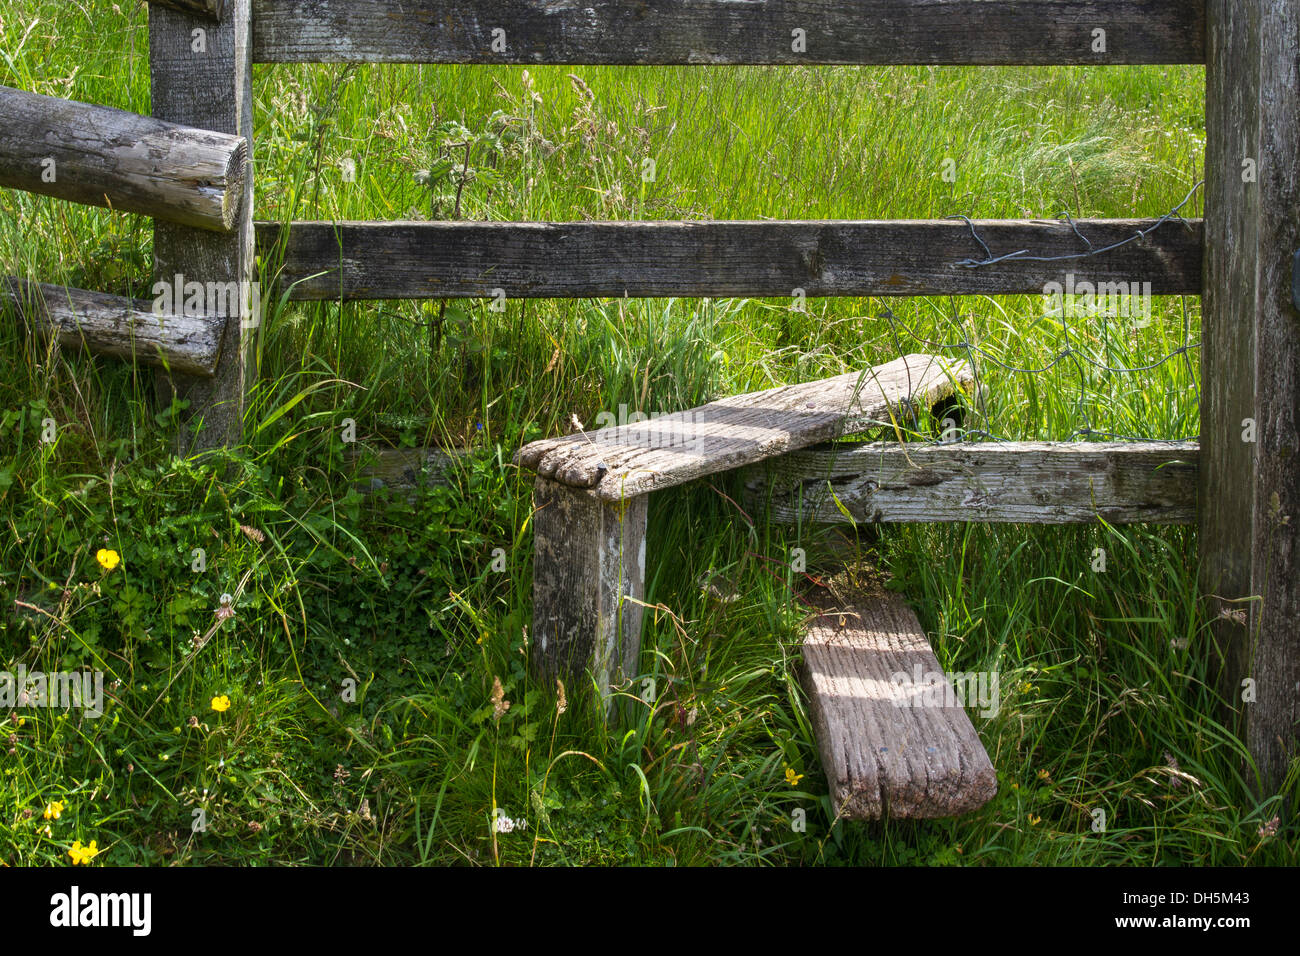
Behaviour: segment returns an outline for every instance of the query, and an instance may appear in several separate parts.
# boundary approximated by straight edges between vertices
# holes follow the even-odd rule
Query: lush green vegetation
[[[1030,297],[941,301],[789,300],[511,302],[501,315],[479,303],[267,304],[243,448],[195,462],[171,455],[177,410],[155,405],[151,372],[65,352],[27,335],[12,312],[0,313],[0,670],[104,669],[111,700],[102,719],[48,711],[0,713],[0,864],[68,863],[71,844],[97,842],[96,864],[419,863],[1295,864],[1296,845],[1270,828],[1281,798],[1252,796],[1249,756],[1214,718],[1209,637],[1196,597],[1194,529],[911,527],[853,534],[861,558],[843,569],[843,537],[769,526],[738,509],[735,485],[722,480],[658,496],[650,513],[650,603],[643,667],[659,691],[653,708],[628,696],[629,720],[608,729],[592,716],[587,688],[539,686],[524,666],[530,605],[530,482],[509,464],[513,448],[625,404],[648,412],[685,408],[720,395],[840,373],[938,343],[975,343],[989,396],[968,427],[1012,438],[1066,438],[1081,429],[1172,439],[1197,434],[1197,357],[1199,301],[1157,299],[1150,324],[1092,318],[1065,328]],[[256,69],[259,219],[883,218],[1161,216],[1193,189],[1203,164],[1203,71],[1196,69],[547,68],[281,67]],[[954,822],[862,824],[834,820],[797,679],[802,594],[816,577],[882,575],[911,598],[945,668],[1002,673],[1001,711],[976,723],[999,772],[1000,795],[982,811]],[[0,84],[148,113],[145,5],[14,0],[0,12]],[[0,272],[145,297],[151,285],[149,221],[0,190]],[[447,484],[406,496],[361,496],[341,432],[348,417],[364,446],[440,444],[472,450]],[[808,550],[809,576],[790,570],[793,547]],[[102,548],[121,556],[110,571],[96,559]],[[944,159],[957,160],[956,183],[943,180]],[[229,593],[234,618],[213,614]]]

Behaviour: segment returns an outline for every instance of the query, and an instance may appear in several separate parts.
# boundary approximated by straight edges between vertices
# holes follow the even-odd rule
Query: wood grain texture
[[[28,282],[11,277],[0,279],[0,302],[7,301],[18,307],[22,315],[43,334],[54,334],[63,348],[84,348],[92,352],[142,364],[168,368],[187,375],[212,376],[220,351],[225,319],[218,317],[154,314],[152,302],[49,284]]]
[[[897,593],[884,592],[841,605],[826,596],[814,600],[820,613],[810,624],[803,645],[804,681],[823,764],[837,813],[851,819],[950,817],[976,810],[997,794],[996,773],[978,735],[935,656],[914,612]],[[990,697],[966,703],[984,705],[986,711],[997,709]]]
[[[902,418],[921,405],[927,406],[973,383],[973,374],[964,362],[915,353],[874,368],[817,381],[724,398],[695,409],[623,425],[533,442],[516,452],[515,462],[564,485],[591,489],[600,500],[617,501],[748,464]]]
[[[766,506],[771,519],[780,523],[989,522],[1052,524],[1081,523],[1194,523],[1196,519],[1198,446],[1194,443],[985,443],[936,445],[883,443],[824,445],[772,459],[752,468],[746,479],[747,499],[756,507]]]
[[[1260,193],[1258,183],[1246,181],[1245,163],[1259,164],[1260,39],[1257,0],[1208,0],[1207,9],[1212,26],[1208,53],[1204,289],[1201,350],[1200,509],[1198,524],[1200,589],[1206,600],[1212,637],[1220,658],[1219,687],[1229,722],[1244,732],[1241,685],[1250,668],[1251,561],[1254,457],[1257,446],[1243,440],[1245,420],[1257,420],[1255,389],[1255,312],[1257,303]]]
[[[1251,592],[1261,596],[1253,620],[1256,639],[1250,674],[1256,681],[1257,701],[1248,706],[1247,741],[1261,771],[1266,794],[1281,786],[1300,750],[1300,312],[1291,299],[1292,261],[1300,245],[1300,58],[1300,5],[1294,0],[1264,0],[1259,5],[1260,36],[1258,282],[1255,316],[1255,395],[1259,432],[1253,488],[1253,567]]]
[[[1164,64],[1204,62],[1204,8],[1197,0],[755,0],[370,0],[255,0],[255,59],[259,62],[378,62],[581,64]],[[1094,49],[1094,30],[1106,30],[1104,50]],[[795,29],[805,31],[804,51],[796,50]]]
[[[485,222],[298,222],[290,224],[280,283],[292,299],[325,300],[492,297],[499,288],[507,298],[750,296],[793,296],[798,288],[808,296],[895,296],[989,294],[1041,294],[1049,281],[1065,283],[1068,272],[1093,283],[1152,283],[1151,294],[1201,294],[1202,247],[1200,221],[1167,222],[1145,239],[1095,257],[1054,262],[1010,261],[974,269],[959,263],[986,258],[965,222],[942,221],[764,221],[507,223]],[[1067,224],[1056,221],[983,220],[973,224],[995,256],[1026,250],[1037,256],[1073,255],[1088,249]],[[1083,220],[1078,227],[1098,249],[1127,238],[1155,220]],[[283,233],[279,224],[257,223],[259,252],[269,255]]]
[[[612,708],[612,688],[639,673],[642,606],[625,598],[645,599],[645,536],[648,496],[644,495],[616,505],[601,501],[587,493],[540,478],[535,483],[533,525],[534,539],[532,657],[534,668],[549,681],[559,676],[573,689],[590,674],[609,713]]]
[[[81,203],[157,217],[199,228],[227,232],[233,228],[242,204],[248,149],[242,137],[162,121],[120,110],[35,94],[0,86],[0,111],[5,131],[0,140],[0,185]]]
[[[251,58],[249,0],[226,0],[222,23],[216,24],[203,17],[162,7],[151,8],[149,20],[152,112],[161,119],[243,137],[249,145],[249,163],[253,162]],[[242,436],[247,367],[252,364],[254,329],[244,330],[240,314],[227,316],[223,350],[213,377],[207,379],[160,375],[156,380],[161,403],[168,404],[173,396],[190,401],[185,420],[200,425],[193,446],[198,449],[238,444]],[[154,278],[170,282],[178,273],[187,281],[252,283],[255,266],[252,229],[253,175],[244,178],[244,194],[238,223],[230,234],[217,234],[158,220],[154,224]],[[206,48],[201,52],[194,50],[192,29],[203,28]],[[182,451],[188,451],[190,443],[182,438]]]
[[[200,14],[218,22],[222,15],[225,0],[146,0],[150,5],[166,7],[176,10],[194,14]]]

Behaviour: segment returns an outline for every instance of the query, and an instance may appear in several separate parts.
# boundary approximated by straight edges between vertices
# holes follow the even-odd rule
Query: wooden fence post
[[[222,235],[155,220],[154,233],[155,280],[163,282],[238,283],[240,305],[257,305],[253,286],[253,164],[250,0],[226,0],[220,24],[204,16],[155,5],[149,10],[152,115],[163,120],[243,137],[248,142],[248,166],[239,221],[231,235]],[[255,328],[242,329],[241,309],[226,313],[222,352],[213,379],[159,373],[158,397],[166,404],[172,395],[189,400],[188,419],[202,422],[196,442],[199,449],[236,444],[241,439],[246,378]],[[186,296],[185,289],[172,289],[174,300]]]
[[[1252,508],[1249,477],[1253,474],[1254,445],[1249,442],[1248,419],[1254,418],[1254,315],[1257,282],[1255,260],[1259,191],[1251,180],[1249,164],[1258,162],[1259,35],[1237,0],[1209,0],[1207,46],[1205,252],[1201,362],[1201,455],[1199,507],[1200,584],[1213,620],[1211,631],[1220,661],[1219,689],[1240,732],[1241,682],[1249,671]]]
[[[1205,293],[1203,314],[1200,520],[1201,580],[1223,666],[1220,685],[1263,775],[1266,789],[1279,785],[1294,747],[1300,682],[1300,454],[1296,430],[1300,383],[1300,331],[1292,295],[1292,259],[1300,244],[1296,213],[1300,198],[1299,15],[1293,0],[1208,0]]]
[[[1255,314],[1255,383],[1258,438],[1253,494],[1254,524],[1252,592],[1262,597],[1254,621],[1255,650],[1251,675],[1256,683],[1256,702],[1248,706],[1248,743],[1270,790],[1279,787],[1296,752],[1300,725],[1300,434],[1300,303],[1294,300],[1293,287],[1296,251],[1300,250],[1300,5],[1294,0],[1265,0],[1259,12],[1260,71],[1259,122],[1258,284]]]
[[[640,636],[645,594],[645,541],[648,494],[637,495],[619,503],[604,502],[586,492],[538,476],[534,494],[534,607],[531,639],[534,668],[546,678],[562,677],[572,686],[590,672],[595,681],[606,715],[612,713],[612,687],[639,674]]]

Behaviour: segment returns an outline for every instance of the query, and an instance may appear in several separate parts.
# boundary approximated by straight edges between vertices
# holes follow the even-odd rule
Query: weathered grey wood
[[[85,348],[91,352],[149,365],[166,367],[193,376],[212,376],[220,351],[225,319],[181,314],[155,314],[153,302],[66,287],[24,281],[12,277],[0,280],[0,301],[10,301],[43,334],[55,334],[62,348]]]
[[[1255,314],[1255,395],[1259,434],[1253,489],[1253,566],[1251,592],[1261,596],[1254,621],[1256,637],[1250,675],[1256,680],[1257,702],[1248,705],[1247,739],[1268,791],[1279,788],[1300,751],[1300,436],[1300,312],[1292,300],[1292,260],[1300,245],[1300,4],[1294,0],[1264,0],[1259,5],[1260,62],[1259,123],[1258,287]]]
[[[916,407],[929,405],[974,381],[971,371],[964,362],[916,353],[873,368],[828,379],[724,398],[698,408],[637,422],[533,442],[516,452],[515,462],[565,485],[592,489],[598,498],[613,502],[738,467],[844,435],[907,418]]]
[[[1208,49],[1205,229],[1205,254],[1201,360],[1201,447],[1199,528],[1199,578],[1221,664],[1218,684],[1232,719],[1241,731],[1241,683],[1250,670],[1252,503],[1255,444],[1244,441],[1246,419],[1257,419],[1255,395],[1255,321],[1260,190],[1257,182],[1247,182],[1246,164],[1259,164],[1259,20],[1256,0],[1207,0],[1211,26]]]
[[[199,228],[227,232],[234,227],[241,207],[248,150],[246,140],[238,136],[170,123],[124,111],[0,86],[0,113],[4,126],[0,142],[0,186],[161,218]]]
[[[368,460],[358,473],[365,490],[375,490],[382,488],[414,489],[424,485],[444,486],[448,484],[446,474],[456,468],[469,449],[456,447],[450,451],[434,447],[422,448],[369,448],[356,451],[350,457]]]
[[[505,223],[493,222],[292,222],[279,283],[297,300],[494,297],[498,288],[509,298],[752,296],[792,296],[798,288],[808,296],[899,296],[981,294],[1041,294],[1049,281],[1065,283],[1067,274],[1095,283],[1151,283],[1151,294],[1201,294],[1201,223],[1168,221],[1143,240],[1091,258],[1050,262],[1016,261],[976,268],[958,264],[986,258],[964,221],[765,221]],[[975,228],[996,256],[1026,250],[1037,256],[1074,255],[1088,248],[1066,223],[1054,221],[975,221]],[[1098,249],[1150,228],[1155,220],[1090,220],[1077,225]],[[257,223],[259,251],[268,255],[282,234],[279,223]]]
[[[535,484],[533,524],[534,540],[532,658],[535,669],[548,679],[560,677],[576,688],[575,680],[590,675],[609,712],[613,687],[639,673],[640,635],[645,591],[647,494],[616,504],[604,502],[585,492],[539,478]]]
[[[1054,524],[1097,522],[1099,518],[1111,523],[1193,523],[1196,519],[1197,444],[1143,444],[1017,442],[933,445],[881,443],[823,445],[771,459],[752,468],[745,482],[750,503],[767,507],[769,518],[780,523],[987,522]]]
[[[258,62],[405,62],[601,64],[1046,64],[1195,63],[1204,62],[1204,9],[1198,0],[776,0],[370,0],[257,0],[255,7],[255,57]],[[1105,52],[1094,50],[1095,29],[1106,30]],[[805,52],[797,52],[793,30],[806,31]],[[504,49],[493,50],[494,29],[504,30]]]
[[[149,20],[152,103],[154,116],[243,137],[249,145],[249,165],[253,163],[251,59],[249,0],[226,0],[222,23],[216,25],[206,18],[164,8],[152,8]],[[245,321],[237,314],[227,316],[223,350],[213,378],[159,377],[159,397],[167,403],[173,395],[190,401],[187,418],[201,423],[195,444],[198,449],[237,444],[241,439],[247,369],[252,360],[255,329],[244,329]],[[187,281],[252,283],[254,268],[252,214],[253,175],[245,175],[244,194],[239,220],[231,235],[218,235],[155,219],[154,242],[154,278],[169,282],[179,273]],[[195,50],[195,30],[203,30],[204,51]]]
[[[219,21],[223,12],[224,0],[147,0],[153,6],[162,6],[185,12],[204,15],[213,20]]]
[[[814,601],[820,613],[811,623],[803,643],[804,682],[824,768],[838,815],[852,819],[949,817],[977,810],[997,794],[996,772],[954,688],[942,670],[913,611],[897,593],[883,592],[842,604],[823,596]],[[1000,688],[990,675],[984,687],[990,692],[984,700],[966,699],[965,703],[992,717],[1000,703]]]

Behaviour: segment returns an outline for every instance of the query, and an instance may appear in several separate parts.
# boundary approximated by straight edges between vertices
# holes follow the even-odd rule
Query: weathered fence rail
[[[192,227],[227,232],[233,229],[244,199],[248,144],[244,138],[159,120],[120,110],[29,93],[0,85],[0,114],[4,125],[0,156],[0,186],[151,216]]]
[[[796,523],[963,522],[1059,524],[1107,522],[1111,524],[1149,523],[1183,524],[1196,522],[1197,443],[1063,443],[1033,442],[928,444],[879,442],[817,446],[756,465],[746,483],[749,500],[778,522]]]
[[[55,335],[63,348],[84,348],[95,353],[168,369],[185,376],[211,377],[220,353],[225,317],[178,314],[157,315],[150,301],[10,278],[0,278],[0,301],[9,301],[42,333]]]
[[[376,0],[360,4],[345,0],[254,0],[253,56],[256,62],[336,62],[605,64],[949,64],[953,65],[1144,64],[1202,63],[1205,58],[1205,11],[1201,0],[891,0],[635,0],[583,0],[579,3],[529,0]]]
[[[1199,220],[999,221],[763,221],[511,223],[489,222],[295,222],[287,225],[256,223],[258,249],[267,256],[282,242],[283,267],[278,280],[296,300],[492,297],[497,289],[510,298],[751,296],[790,296],[799,288],[808,296],[896,296],[1041,293],[1048,282],[1063,280],[1069,271],[1084,271],[1094,284],[1150,282],[1149,294],[1200,294],[1204,231]],[[986,255],[975,234],[994,256],[1033,248],[1036,257],[1085,255],[1090,247],[1075,233],[1075,227],[1098,249],[1145,234],[1145,238],[1094,258],[1049,262],[1014,258],[975,269],[963,264]]]

